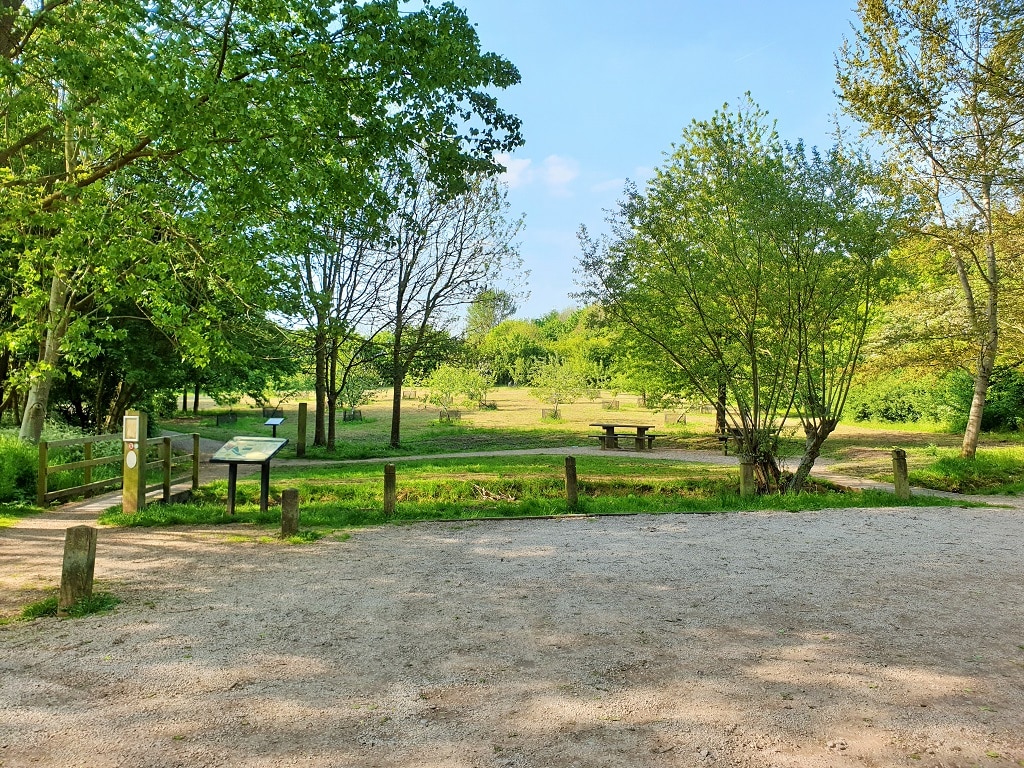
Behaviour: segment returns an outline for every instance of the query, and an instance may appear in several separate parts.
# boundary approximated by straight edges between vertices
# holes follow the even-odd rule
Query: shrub
[[[0,435],[0,502],[17,501],[29,501],[34,499],[38,461],[38,449],[34,446],[23,442],[16,437]]]
[[[965,423],[971,395],[971,379],[965,374],[956,372],[940,376],[921,371],[897,369],[893,371],[879,374],[859,376],[851,389],[845,410],[847,416],[856,420],[873,420],[893,422],[908,422],[927,421],[947,424],[955,430],[959,422]]]

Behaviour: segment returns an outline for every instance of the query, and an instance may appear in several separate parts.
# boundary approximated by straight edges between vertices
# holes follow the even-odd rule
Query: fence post
[[[48,478],[47,474],[48,466],[48,443],[41,440],[38,446],[39,452],[39,457],[37,483],[36,505],[42,508],[45,504],[45,496],[47,492],[48,484]]]
[[[565,456],[565,480],[567,501],[567,505],[570,510],[575,510],[578,506],[578,490],[576,464],[575,458],[570,456]]]
[[[145,507],[146,499],[146,477],[148,416],[144,411],[130,411],[125,414],[123,439],[124,445],[122,509],[125,514],[134,514]]]
[[[192,491],[198,491],[200,476],[200,435],[197,433],[192,433],[193,448],[192,465]]]
[[[299,521],[298,490],[293,488],[283,490],[281,500],[281,521],[282,537],[294,536],[298,533]]]
[[[170,503],[171,495],[171,486],[172,468],[171,464],[172,458],[172,446],[170,437],[164,437],[162,440],[162,446],[161,457],[163,464],[162,468],[163,474],[162,484],[163,486],[162,490],[163,502],[166,504]]]
[[[91,461],[93,458],[93,442],[89,441],[84,444],[83,449],[83,453],[85,461]],[[92,481],[92,476],[93,474],[91,466],[86,466],[84,470],[84,483],[87,487]],[[86,489],[85,494],[85,498],[91,498],[94,492],[90,489]]]
[[[396,487],[396,468],[394,464],[386,464],[384,468],[384,516],[389,517],[395,513],[397,496]]]
[[[305,456],[306,448],[307,417],[308,407],[308,403],[302,402],[298,404],[298,410],[297,437],[295,449],[297,457],[301,458]]]
[[[893,449],[892,455],[894,478],[895,494],[897,498],[906,500],[911,498],[911,491],[909,483],[907,460],[906,459],[906,451],[901,449]]]
[[[58,608],[59,613],[64,613],[76,603],[85,598],[91,597],[95,563],[97,528],[82,525],[68,528],[66,532]]]

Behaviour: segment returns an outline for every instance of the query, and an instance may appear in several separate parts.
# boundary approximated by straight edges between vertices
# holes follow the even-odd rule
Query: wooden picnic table
[[[602,449],[615,449],[619,447],[618,441],[619,437],[634,437],[634,445],[637,450],[650,450],[655,436],[648,434],[648,430],[654,429],[654,425],[645,425],[614,423],[593,423],[589,426],[602,428],[605,432],[600,436]],[[618,433],[616,430],[634,430],[632,435]]]

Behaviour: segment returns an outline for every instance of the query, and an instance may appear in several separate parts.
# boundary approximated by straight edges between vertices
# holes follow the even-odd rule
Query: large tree
[[[845,109],[863,122],[870,135],[886,144],[917,189],[930,200],[932,215],[924,231],[945,254],[947,268],[959,287],[968,337],[974,349],[974,392],[962,446],[962,456],[975,456],[989,381],[998,356],[1001,328],[999,309],[1007,260],[1020,257],[1004,250],[1011,242],[1000,233],[1001,213],[1018,206],[1021,186],[1024,108],[1024,4],[1013,0],[858,0],[860,27],[842,48],[838,60],[838,82]]]
[[[520,143],[518,120],[502,111],[489,91],[519,81],[515,68],[501,57],[481,52],[476,34],[464,13],[449,2],[401,12],[397,0],[334,3],[323,0],[267,0],[151,3],[140,0],[66,0],[48,3],[8,2],[0,10],[0,106],[5,118],[0,135],[0,242],[18,257],[15,329],[3,346],[39,346],[38,358],[22,376],[30,388],[21,436],[38,440],[52,382],[68,352],[89,353],[74,344],[83,325],[109,305],[128,301],[170,333],[192,330],[192,343],[179,343],[179,352],[201,364],[206,353],[203,329],[212,325],[206,311],[181,312],[174,296],[176,279],[218,284],[254,304],[271,282],[261,268],[260,230],[274,214],[315,195],[345,205],[372,197],[375,175],[366,171],[383,159],[425,157],[431,180],[443,187],[460,184],[466,173],[495,171],[492,155]]]
[[[390,218],[385,244],[392,263],[390,284],[384,296],[388,325],[391,332],[390,363],[393,402],[390,444],[396,448],[400,443],[402,388],[408,371],[439,329],[447,329],[455,322],[460,311],[474,300],[506,268],[515,268],[518,262],[515,240],[521,221],[510,219],[505,190],[501,182],[477,175],[469,180],[465,190],[454,195],[422,176],[402,190],[396,209]]]
[[[755,465],[761,488],[779,487],[778,438],[787,418],[796,414],[804,428],[806,443],[803,457],[787,488],[799,491],[824,441],[838,423],[870,315],[879,296],[900,209],[894,207],[865,162],[836,149],[824,155],[782,143],[765,114],[749,102],[734,112],[722,111],[709,120],[691,123],[664,167],[659,169],[643,194],[633,190],[623,204],[612,239],[597,243],[582,233],[587,292],[632,339],[639,354],[676,374],[710,403],[717,403],[722,382],[727,388],[727,418],[741,436],[741,454]]]

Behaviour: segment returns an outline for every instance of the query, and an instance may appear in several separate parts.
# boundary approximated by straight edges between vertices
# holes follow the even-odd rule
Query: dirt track
[[[1019,510],[923,508],[731,515],[635,517],[387,527],[298,547],[228,542],[229,531],[102,530],[97,575],[125,601],[112,614],[62,622],[50,619],[0,626],[0,766],[534,766],[1010,766],[1024,760],[1024,573],[1020,557],[1024,518]]]

